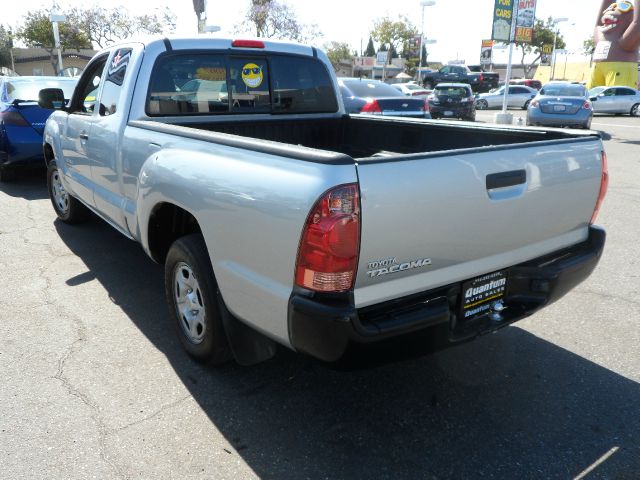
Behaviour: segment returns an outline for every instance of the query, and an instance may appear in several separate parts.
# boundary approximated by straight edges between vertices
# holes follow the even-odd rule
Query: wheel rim
[[[640,116],[640,104],[637,104],[633,106],[631,110],[631,115],[634,116]]]
[[[52,194],[55,205],[59,212],[64,215],[68,212],[69,208],[69,195],[63,185],[61,181],[59,171],[55,170],[52,175]]]
[[[176,312],[179,318],[179,322],[184,333],[188,340],[197,345],[202,342],[206,333],[206,311],[203,300],[203,295],[197,279],[191,267],[183,261],[176,265],[173,274],[174,296],[176,308]]]
[[[479,100],[477,103],[476,108],[477,108],[482,110],[487,108],[488,106],[488,102],[487,104],[486,100]]]

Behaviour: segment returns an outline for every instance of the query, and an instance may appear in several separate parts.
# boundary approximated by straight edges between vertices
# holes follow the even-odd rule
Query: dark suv
[[[539,80],[529,79],[513,79],[509,81],[511,85],[524,85],[534,89],[539,90],[542,88],[542,84]]]
[[[432,118],[459,118],[464,120],[475,121],[476,114],[475,105],[475,99],[472,91],[470,85],[461,83],[440,83],[435,88],[431,96],[428,97],[429,106]]]

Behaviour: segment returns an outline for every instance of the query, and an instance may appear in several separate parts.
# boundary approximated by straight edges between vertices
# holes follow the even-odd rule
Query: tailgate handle
[[[487,190],[509,187],[526,183],[526,170],[522,169],[523,170],[518,170],[496,173],[487,175],[486,180],[486,186]]]

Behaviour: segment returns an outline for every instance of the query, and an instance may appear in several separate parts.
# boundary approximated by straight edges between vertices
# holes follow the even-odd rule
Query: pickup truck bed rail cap
[[[144,120],[130,120],[128,126],[174,135],[179,135],[183,137],[215,143],[231,147],[246,149],[258,152],[302,160],[315,163],[338,165],[355,165],[355,160],[349,155],[267,140],[257,139],[225,133],[206,131],[176,125]]]

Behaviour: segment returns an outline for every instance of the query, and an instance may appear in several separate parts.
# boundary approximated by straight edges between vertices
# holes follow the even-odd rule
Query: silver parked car
[[[628,114],[632,116],[640,116],[640,92],[632,88],[624,86],[615,86],[611,87],[595,87],[589,90],[589,96],[593,106],[594,113]]]
[[[528,107],[530,100],[534,98],[538,92],[534,89],[526,86],[518,86],[510,85],[507,97],[507,106],[510,108],[520,108],[525,109]],[[496,90],[490,92],[477,95],[475,104],[477,109],[481,110],[495,108],[501,108],[503,104],[504,90],[504,85]]]
[[[537,96],[532,100],[528,108],[526,124],[536,126],[574,127],[589,129],[591,125],[593,114],[592,104],[589,100],[588,92],[583,85],[566,82],[551,82],[544,85]]]

